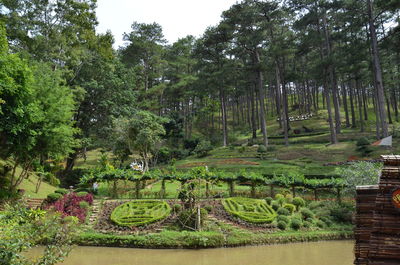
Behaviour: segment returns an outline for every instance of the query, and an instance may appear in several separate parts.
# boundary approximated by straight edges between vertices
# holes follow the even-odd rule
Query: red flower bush
[[[47,209],[50,208],[54,207],[55,210],[61,213],[63,217],[70,216],[74,216],[78,218],[81,222],[84,222],[86,218],[87,213],[87,209],[81,208],[80,206],[80,202],[85,201],[89,203],[89,205],[93,205],[93,196],[92,194],[88,194],[83,196],[79,196],[75,193],[71,193],[64,195],[62,198],[51,204],[46,207]]]

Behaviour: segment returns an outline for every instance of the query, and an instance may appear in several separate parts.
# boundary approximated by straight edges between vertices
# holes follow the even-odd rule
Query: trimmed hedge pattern
[[[115,208],[110,217],[111,221],[120,226],[124,226],[128,227],[145,225],[159,221],[169,216],[171,212],[171,209],[167,202],[163,201],[153,200],[137,200],[125,203]]]
[[[259,224],[262,223],[271,223],[275,219],[277,215],[275,211],[263,200],[253,199],[247,198],[235,197],[233,198],[228,198],[222,201],[225,210],[232,215],[247,222]]]

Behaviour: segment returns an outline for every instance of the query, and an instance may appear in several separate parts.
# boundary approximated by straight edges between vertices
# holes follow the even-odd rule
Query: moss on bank
[[[233,247],[249,245],[274,244],[284,243],[305,242],[328,240],[349,239],[353,238],[353,230],[340,230],[336,231],[332,230],[302,231],[291,231],[270,233],[264,232],[253,232],[240,229],[234,229],[226,233],[213,231],[206,232],[172,231],[165,231],[158,233],[154,233],[142,235],[122,235],[104,234],[93,232],[86,232],[82,233],[74,240],[75,244],[83,246],[129,247],[136,248],[191,248],[189,249],[204,248]]]

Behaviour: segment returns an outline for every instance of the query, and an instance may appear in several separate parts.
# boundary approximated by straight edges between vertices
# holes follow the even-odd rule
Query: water
[[[278,265],[352,265],[354,258],[353,251],[354,241],[327,241],[325,242],[301,243],[278,245],[215,249],[191,250],[158,250],[92,247],[77,247],[72,251],[67,259],[62,265],[171,265]],[[36,255],[41,249],[35,249]]]

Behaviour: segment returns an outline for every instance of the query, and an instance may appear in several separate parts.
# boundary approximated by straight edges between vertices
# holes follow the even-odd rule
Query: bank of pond
[[[273,198],[258,199],[238,197],[233,197],[222,199],[196,200],[191,194],[189,189],[182,195],[180,200],[157,200],[153,199],[125,200],[93,200],[93,196],[85,192],[64,194],[54,202],[48,202],[45,208],[58,210],[68,220],[78,222],[82,224],[79,232],[74,241],[77,245],[91,246],[127,247],[146,248],[204,248],[235,247],[239,246],[341,239],[348,239],[353,237],[352,219],[354,207],[352,203],[329,201],[307,201],[300,197],[294,197],[290,194],[278,194]]]

